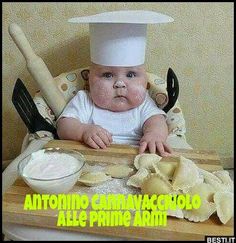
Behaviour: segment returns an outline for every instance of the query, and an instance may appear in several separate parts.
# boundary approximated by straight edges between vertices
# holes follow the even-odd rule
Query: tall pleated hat
[[[158,24],[172,22],[173,18],[164,14],[151,11],[135,10],[131,10],[127,11],[118,11],[106,12],[89,16],[69,18],[69,23],[89,23],[90,41],[90,58],[93,63],[106,66],[120,66],[126,67],[142,65],[145,61],[145,57],[147,28],[147,24]]]

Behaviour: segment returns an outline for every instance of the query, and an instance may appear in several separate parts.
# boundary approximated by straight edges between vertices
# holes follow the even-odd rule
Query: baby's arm
[[[60,139],[67,139],[72,140],[81,141],[92,147],[97,149],[100,148],[105,148],[111,144],[112,140],[112,135],[106,130],[99,126],[91,124],[86,124],[82,123],[78,120],[79,119],[62,117],[58,120],[57,125],[57,132]]]
[[[168,156],[172,153],[172,149],[167,145],[166,141],[168,134],[168,129],[166,121],[164,116],[162,115],[155,115],[150,117],[150,118],[146,120],[143,126],[143,136],[140,141],[139,153],[143,153],[148,146],[150,153],[155,153],[157,152],[160,156],[164,157]]]

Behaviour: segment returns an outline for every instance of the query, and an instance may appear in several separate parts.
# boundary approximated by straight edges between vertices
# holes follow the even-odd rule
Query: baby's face
[[[147,78],[145,70],[144,65],[137,66],[133,67],[121,67],[103,66],[92,63],[90,67],[89,78],[90,94],[93,101],[98,107],[109,110],[114,111],[125,111],[136,107],[140,105],[144,101],[146,93]]]

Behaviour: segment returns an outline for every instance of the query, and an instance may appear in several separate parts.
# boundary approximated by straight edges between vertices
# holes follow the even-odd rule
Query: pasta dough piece
[[[200,175],[198,168],[193,161],[190,160],[185,158],[182,156],[180,156],[180,159],[176,169],[173,176],[172,184],[174,189],[177,190],[181,190],[185,193],[188,192],[189,188],[194,186],[194,185],[203,181],[203,180]]]
[[[206,220],[216,211],[216,207],[215,203],[209,202],[207,200],[203,200],[201,201],[201,205],[198,209],[184,210],[183,209],[184,218],[188,219],[189,221],[198,222],[202,222]]]
[[[213,202],[213,196],[216,191],[215,190],[211,185],[203,182],[198,184],[197,184],[189,189],[188,194],[192,195],[196,194],[200,196],[201,200],[201,201],[206,200],[209,202]]]
[[[106,166],[105,171],[104,171],[106,174],[112,176],[110,177],[119,178],[124,178],[130,175],[131,172],[133,172],[133,168],[132,168],[127,165],[123,164],[119,164],[117,165],[112,165]]]
[[[211,185],[215,190],[216,191],[223,192],[227,191],[229,192],[233,192],[233,185],[225,184],[223,184],[219,177],[218,177],[212,173],[211,173],[207,171],[201,170],[201,174],[202,173],[204,178],[204,182],[206,182],[206,183]]]
[[[219,170],[221,171],[216,171],[212,173],[219,178],[223,184],[229,188],[229,191],[233,192],[234,190],[234,185],[233,181],[230,176],[228,171],[224,170]]]
[[[149,174],[148,170],[144,168],[140,168],[137,172],[137,173],[132,176],[128,179],[127,184],[128,186],[132,186],[135,187],[140,188],[143,181]]]
[[[214,181],[220,183],[222,182],[217,176],[212,173],[200,168],[198,168],[199,171],[205,182],[210,181]]]
[[[82,174],[78,180],[80,182],[84,184],[85,185],[89,186],[93,187],[91,186],[96,186],[103,183],[108,180],[112,179],[111,176],[107,176],[104,172],[87,172],[83,174]]]
[[[173,190],[172,186],[168,180],[167,180],[159,174],[156,174],[152,173],[146,177],[141,185],[141,190],[142,194],[146,194],[150,195],[157,194],[157,195],[164,194],[168,194],[177,193]]]
[[[156,154],[144,153],[136,156],[134,160],[134,165],[137,170],[141,169],[139,168],[144,168],[150,170],[152,171],[150,172],[155,172],[155,167],[156,167],[158,162],[163,158],[159,156]]]
[[[157,168],[161,171],[160,172],[163,174],[169,179],[171,180],[173,177],[174,172],[177,167],[177,164],[173,162],[166,162],[168,161],[162,162],[161,161],[157,164]]]
[[[211,172],[221,180],[223,184],[231,184],[233,182],[231,178],[230,177],[229,172],[225,170],[221,170],[217,171]]]
[[[184,218],[184,215],[182,209],[179,209],[179,208],[175,210],[168,209],[167,212],[167,216],[169,216],[179,218]]]
[[[214,195],[214,201],[216,205],[217,214],[220,220],[223,224],[226,224],[233,216],[234,210],[233,193],[229,192],[216,192]]]

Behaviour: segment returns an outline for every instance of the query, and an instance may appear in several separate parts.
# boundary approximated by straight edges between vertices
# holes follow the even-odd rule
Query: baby
[[[97,149],[101,148],[103,149],[113,143],[139,145],[139,153],[143,153],[147,148],[151,154],[157,152],[162,157],[170,156],[172,150],[166,142],[168,134],[168,128],[166,122],[166,116],[165,112],[158,108],[155,103],[150,97],[146,89],[147,82],[147,78],[144,64],[130,67],[106,66],[91,63],[89,74],[89,91],[81,90],[75,95],[65,108],[58,120],[57,125],[57,131],[60,139],[67,139],[81,141],[93,148]]]
[[[167,23],[173,21],[172,17],[151,11],[133,10],[128,11],[113,11],[89,16],[77,17],[68,20],[72,23],[89,23],[90,41],[90,58],[91,62],[89,74],[89,92],[83,90],[79,91],[66,107],[59,118],[57,124],[57,131],[60,138],[82,141],[94,149],[105,148],[112,143],[139,145],[139,153],[143,153],[148,148],[150,153],[157,153],[163,157],[170,155],[172,149],[167,145],[166,140],[168,135],[168,131],[165,112],[158,108],[153,100],[150,98],[146,89],[147,83],[147,76],[145,70],[146,30],[147,30],[147,24],[152,24]]]

